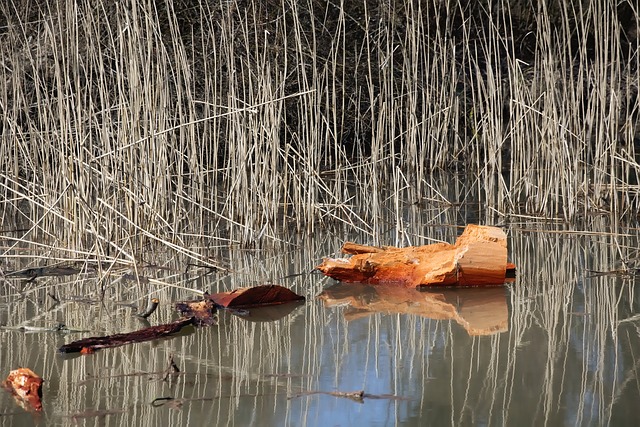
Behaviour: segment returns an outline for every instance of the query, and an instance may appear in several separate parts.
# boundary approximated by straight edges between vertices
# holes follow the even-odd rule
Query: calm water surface
[[[60,345],[76,339],[138,329],[146,325],[131,315],[131,308],[117,304],[127,300],[142,305],[151,293],[163,302],[149,321],[154,325],[176,319],[172,303],[197,297],[184,289],[123,279],[120,272],[98,285],[90,274],[25,281],[9,280],[3,284],[0,305],[1,325],[54,326],[61,322],[82,333],[1,331],[0,366],[4,375],[18,366],[27,366],[45,377],[43,414],[33,415],[18,407],[8,393],[0,393],[0,425],[107,425],[122,426],[193,425],[305,425],[309,426],[394,425],[638,425],[639,380],[640,314],[633,277],[594,273],[616,269],[623,258],[633,259],[637,245],[636,234],[545,233],[514,226],[508,229],[510,258],[518,267],[518,279],[504,288],[434,291],[427,293],[382,292],[361,286],[345,287],[309,270],[325,256],[336,256],[343,238],[307,238],[283,251],[231,251],[225,255],[234,273],[186,274],[178,259],[160,261],[170,270],[144,270],[140,272],[163,282],[195,289],[223,290],[269,282],[282,284],[307,297],[306,304],[286,307],[283,311],[255,312],[242,316],[220,311],[218,326],[187,330],[171,339],[104,350],[88,356],[64,357],[56,352]],[[454,241],[458,229],[425,230],[423,234]],[[361,401],[334,394],[358,391],[366,393]],[[171,357],[181,371],[172,375],[168,369]],[[58,296],[58,304],[48,294]]]

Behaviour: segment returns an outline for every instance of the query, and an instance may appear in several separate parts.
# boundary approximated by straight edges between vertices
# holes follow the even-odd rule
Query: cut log
[[[427,290],[379,285],[352,284],[338,283],[324,290],[318,297],[328,307],[348,305],[343,313],[346,320],[351,321],[376,313],[392,314],[397,313],[415,315],[437,320],[454,320],[464,328],[469,335],[488,335],[508,331],[508,310],[505,287],[477,288],[431,288]]]
[[[317,268],[326,275],[340,281],[373,284],[396,284],[408,287],[437,286],[495,286],[504,284],[507,271],[507,250],[506,235],[500,228],[487,226],[468,225],[455,244],[439,243],[424,246],[403,248],[366,246],[347,242],[343,247],[343,253],[355,254],[349,259],[339,259],[325,258]]]

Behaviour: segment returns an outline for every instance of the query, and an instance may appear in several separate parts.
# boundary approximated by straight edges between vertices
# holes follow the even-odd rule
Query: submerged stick
[[[402,400],[410,400],[409,398],[388,394],[384,394],[378,395],[365,393],[363,390],[349,392],[335,391],[327,392],[329,391],[305,391],[288,397],[289,400],[300,397],[320,394],[325,395],[342,398],[346,398],[354,401],[360,403],[364,403],[364,398],[373,399],[379,399]]]
[[[136,316],[146,319],[147,318],[155,311],[159,303],[159,299],[157,298],[151,298],[146,308],[143,312],[136,314]]]
[[[292,396],[289,396],[288,399],[298,398],[299,397],[320,394],[349,399],[355,401],[359,403],[363,403],[365,395],[364,390],[358,390],[360,391],[346,392],[336,391],[332,392],[322,391],[310,391],[302,392]]]
[[[150,327],[132,332],[99,337],[93,337],[75,341],[60,347],[59,352],[64,353],[77,353],[90,354],[99,349],[116,347],[128,344],[148,341],[169,336],[179,331],[186,325],[203,326],[213,325],[218,322],[215,313],[218,308],[235,309],[242,307],[256,307],[274,305],[304,300],[304,296],[298,295],[286,288],[276,285],[263,285],[249,288],[241,288],[233,291],[207,295],[203,300],[180,302],[176,304],[176,309],[181,313],[181,318],[171,323]],[[152,298],[149,307],[141,314],[151,314],[158,304],[158,298]]]

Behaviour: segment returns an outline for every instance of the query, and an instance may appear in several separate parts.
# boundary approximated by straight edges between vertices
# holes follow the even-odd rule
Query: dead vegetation
[[[572,222],[593,214],[611,215],[612,221],[633,219],[638,208],[638,9],[631,1],[613,3],[590,0],[552,6],[521,1],[402,1],[229,1],[187,0],[172,2],[133,0],[111,3],[22,0],[0,4],[0,222],[8,239],[2,255],[15,254],[19,246],[65,247],[69,258],[111,259],[128,265],[151,243],[158,243],[205,264],[213,265],[202,246],[279,243],[290,230],[313,231],[315,227],[338,224],[369,234],[376,242],[385,229],[405,227],[405,211],[419,207],[438,210],[466,204],[481,206],[481,217],[519,215]],[[453,196],[438,185],[443,174],[453,174],[462,186]]]

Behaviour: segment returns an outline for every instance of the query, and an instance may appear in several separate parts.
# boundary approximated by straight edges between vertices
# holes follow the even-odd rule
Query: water
[[[592,233],[594,224],[577,229],[579,233],[531,231],[532,226],[513,225],[508,229],[510,258],[518,266],[517,280],[503,288],[436,291],[403,295],[383,293],[356,285],[350,289],[309,270],[325,256],[335,256],[345,237],[308,237],[280,251],[230,251],[224,255],[234,272],[203,275],[204,269],[184,273],[184,260],[156,257],[166,269],[143,269],[139,272],[169,285],[121,280],[120,270],[99,284],[91,273],[39,279],[31,283],[13,279],[3,283],[0,301],[0,324],[7,325],[53,326],[63,321],[70,328],[91,331],[83,333],[1,331],[0,365],[3,377],[18,366],[30,367],[44,378],[44,413],[31,414],[18,407],[8,393],[0,393],[0,425],[243,425],[371,426],[404,425],[636,425],[640,386],[638,378],[640,347],[640,309],[635,293],[635,277],[594,272],[618,269],[621,260],[637,257],[637,230],[624,230],[624,235]],[[175,338],[105,350],[87,356],[65,357],[56,352],[62,344],[84,337],[134,330],[144,326],[121,301],[133,301],[142,306],[151,293],[161,299],[160,309],[148,320],[154,325],[176,319],[172,303],[197,296],[172,284],[198,289],[221,290],[267,282],[280,283],[307,297],[307,302],[284,313],[262,313],[272,321],[219,312],[219,325],[186,330]],[[458,229],[424,229],[422,235],[443,235],[452,242]],[[362,400],[331,394],[364,391]],[[181,370],[175,375],[168,370],[170,357]],[[452,307],[459,316],[451,320]]]

